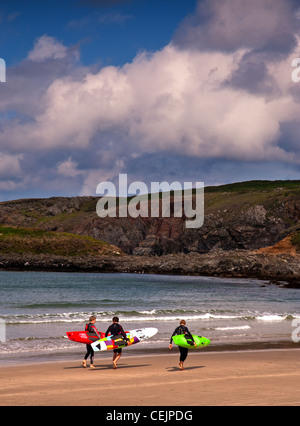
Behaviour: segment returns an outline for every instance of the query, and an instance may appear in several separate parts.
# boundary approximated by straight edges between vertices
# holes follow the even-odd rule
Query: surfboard
[[[104,351],[109,350],[118,349],[138,343],[144,340],[152,337],[158,332],[158,328],[152,328],[148,327],[150,328],[145,328],[133,330],[126,332],[126,335],[129,340],[127,343],[124,339],[123,336],[119,335],[115,336],[111,336],[105,337],[91,344],[91,345],[95,352],[98,351]]]
[[[204,347],[208,346],[210,344],[210,340],[204,337],[195,335],[192,335],[194,340],[196,344],[196,346],[194,345],[192,340],[187,337],[185,337],[187,336],[183,334],[181,335],[176,335],[172,337],[174,343],[182,347],[191,349],[195,348]]]
[[[89,344],[90,344],[98,340],[98,336],[94,333],[91,333],[86,331],[72,331],[66,333],[69,340],[80,343]],[[105,333],[99,332],[101,338],[105,337]]]

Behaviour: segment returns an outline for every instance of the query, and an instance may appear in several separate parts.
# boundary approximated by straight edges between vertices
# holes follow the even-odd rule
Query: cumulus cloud
[[[0,179],[4,177],[7,178],[19,177],[22,175],[20,162],[24,156],[20,154],[16,155],[14,155],[0,153]]]
[[[52,37],[46,36],[48,35],[44,35],[38,39],[35,43],[33,50],[28,53],[28,59],[33,61],[40,62],[50,58],[56,59],[60,59],[65,57],[67,53],[67,48],[61,43],[57,41]]]
[[[40,113],[35,115],[33,120],[26,123],[7,123],[0,135],[0,142],[9,139],[18,151],[25,145],[27,151],[64,148],[84,150],[95,147],[99,150],[110,151],[110,143],[118,156],[136,152],[146,153],[161,151],[201,157],[225,157],[263,160],[267,158],[281,158],[290,159],[290,155],[276,145],[280,132],[280,125],[287,120],[296,119],[296,102],[286,89],[279,96],[268,100],[263,96],[257,96],[247,91],[237,90],[225,83],[229,81],[241,65],[245,50],[236,51],[234,55],[220,52],[183,51],[174,45],[170,45],[152,55],[140,54],[133,62],[122,67],[105,67],[95,74],[87,73],[83,79],[77,80],[70,78],[55,79],[45,93]],[[119,140],[104,138],[110,132],[119,134]],[[277,62],[272,64],[275,71],[281,64]],[[276,84],[276,76],[269,75]],[[264,70],[268,75],[272,70]]]
[[[77,164],[75,161],[74,162],[70,156],[67,160],[62,162],[58,164],[57,169],[57,173],[62,176],[68,177],[72,177],[72,178],[80,174],[80,173],[77,169]]]
[[[295,32],[297,29],[297,21],[293,2],[284,0],[206,0],[199,3],[195,14],[186,18],[179,27],[174,38],[176,43],[182,47],[186,48],[209,49],[233,51],[240,48],[263,49],[284,52],[290,51],[296,44]]]
[[[44,109],[45,105],[43,100],[48,88],[57,79],[69,76],[74,79],[83,77],[88,70],[79,64],[79,50],[78,46],[74,46],[68,47],[64,46],[52,37],[44,35],[35,42],[35,47],[29,52],[27,57],[19,63],[9,68],[7,82],[1,86],[0,99],[0,130],[3,125],[9,121],[13,127],[15,123],[31,121]],[[36,49],[36,46],[45,46],[45,39],[47,41],[45,50]],[[52,50],[48,47],[52,46]]]
[[[2,111],[14,110],[12,116],[4,115],[0,121],[0,148],[16,161],[15,167],[26,164],[26,158],[39,154],[48,160],[48,176],[57,176],[68,181],[76,180],[78,193],[93,193],[99,181],[114,178],[118,173],[131,171],[136,164],[150,158],[162,165],[160,180],[172,175],[172,169],[164,167],[162,157],[177,158],[173,162],[181,173],[178,158],[184,168],[193,163],[193,170],[197,170],[197,164],[218,163],[222,160],[228,163],[241,162],[252,164],[273,163],[286,164],[280,168],[286,172],[287,166],[299,168],[299,115],[300,90],[291,80],[291,62],[298,54],[300,45],[294,28],[295,14],[290,2],[279,0],[242,1],[238,0],[210,0],[200,3],[194,16],[185,20],[171,42],[159,51],[152,53],[142,52],[131,62],[119,67],[109,66],[97,70],[77,65],[78,50],[70,49],[50,36],[42,36],[35,44],[27,59],[14,70],[16,82],[21,69],[29,75],[29,70],[44,70],[33,92],[30,105],[26,108],[26,88],[20,88],[18,95],[10,86],[11,98],[2,104]],[[149,163],[142,171],[150,176],[153,165]]]

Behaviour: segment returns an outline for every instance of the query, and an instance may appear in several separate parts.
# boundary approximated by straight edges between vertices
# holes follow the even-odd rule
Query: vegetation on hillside
[[[61,233],[50,231],[47,232],[42,230],[35,229],[0,226],[0,253],[11,254],[9,253],[21,254],[25,254],[29,253],[34,254],[49,254],[65,256],[81,256],[90,255],[113,254],[119,254],[118,249],[104,242],[100,241],[88,236],[83,236],[67,233]]]
[[[291,243],[295,246],[297,251],[300,251],[300,230],[299,230],[293,234],[291,238]]]
[[[274,245],[290,234],[294,236],[292,242],[298,251],[299,243],[300,181],[265,181],[258,180],[217,186],[205,187],[205,215],[203,228],[185,231],[179,221],[169,221],[167,217],[161,224],[157,219],[145,218],[134,220],[130,218],[110,218],[100,219],[96,213],[96,206],[100,197],[54,197],[42,199],[28,199],[0,202],[0,253],[35,253],[64,254],[69,256],[118,252],[118,245],[125,253],[132,253],[137,247],[155,254],[182,251],[186,252],[193,251],[205,252],[216,246],[226,250],[237,248],[260,248]],[[102,242],[109,241],[113,246]]]
[[[263,180],[255,180],[251,181],[241,182],[229,184],[217,186],[210,186],[205,188],[205,192],[225,192],[223,191],[232,192],[252,192],[267,191],[278,190],[278,191],[286,189],[289,190],[294,189],[299,191],[300,185],[300,180],[288,180],[284,181],[278,180],[273,181]]]

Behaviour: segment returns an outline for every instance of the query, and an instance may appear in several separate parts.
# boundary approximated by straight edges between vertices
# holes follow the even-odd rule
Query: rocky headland
[[[56,197],[45,199],[29,199],[10,201],[0,203],[0,265],[1,269],[69,271],[113,272],[198,275],[226,277],[238,277],[257,278],[274,282],[287,282],[294,287],[299,286],[300,271],[300,181],[254,181],[243,183],[205,188],[205,217],[203,226],[198,229],[186,229],[185,218],[141,218],[99,218],[96,213],[97,197]]]

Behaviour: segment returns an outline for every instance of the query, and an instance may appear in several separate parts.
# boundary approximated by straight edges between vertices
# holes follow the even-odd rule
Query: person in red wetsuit
[[[87,351],[82,362],[83,367],[87,368],[86,361],[90,355],[90,368],[95,368],[93,364],[94,362],[94,351],[90,343],[86,345]],[[90,323],[86,324],[85,331],[87,331],[91,333],[95,333],[99,339],[101,338],[97,329],[95,326],[96,318],[95,316],[91,316],[89,319],[89,322]]]
[[[107,337],[109,333],[112,336],[116,336],[121,335],[126,342],[130,341],[129,340],[126,335],[122,327],[119,323],[119,318],[115,316],[112,320],[114,322],[108,328],[105,334],[105,337]],[[122,354],[122,348],[118,348],[113,350],[114,354],[113,355],[113,368],[116,369],[117,367],[117,363],[120,358]]]

